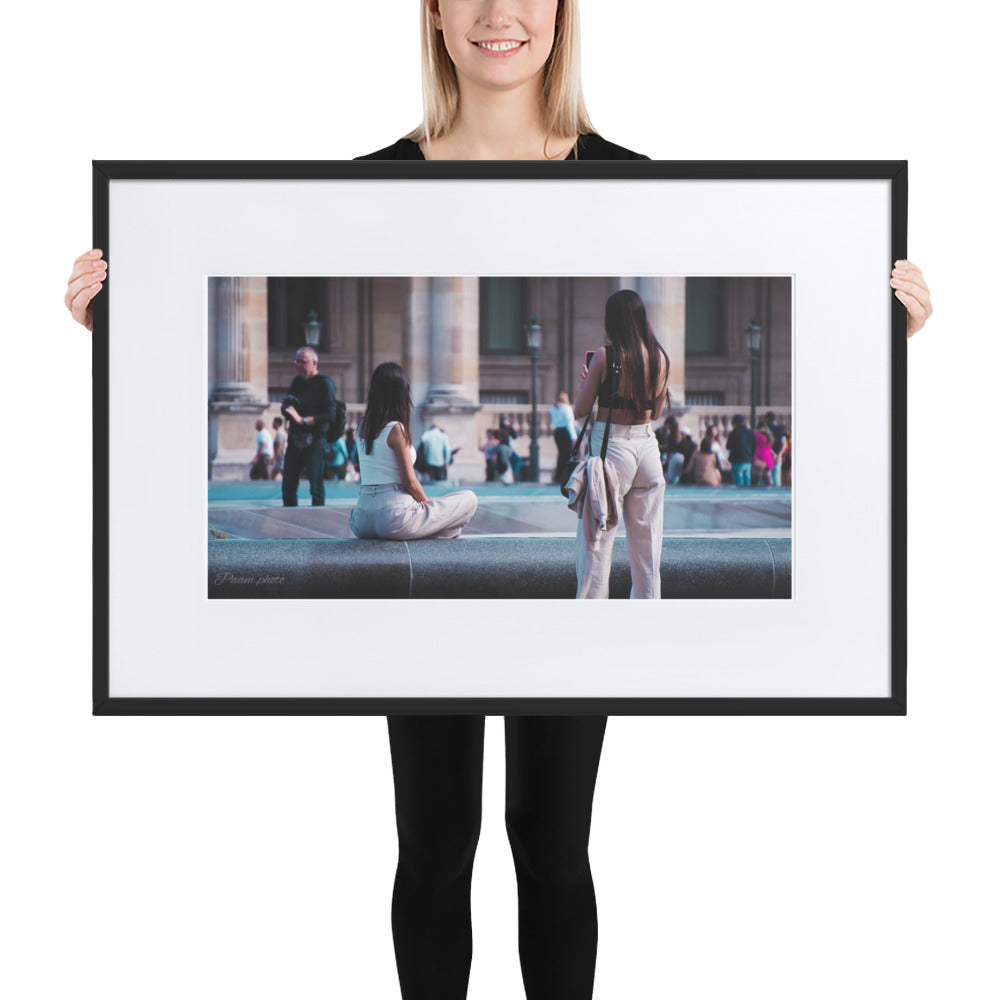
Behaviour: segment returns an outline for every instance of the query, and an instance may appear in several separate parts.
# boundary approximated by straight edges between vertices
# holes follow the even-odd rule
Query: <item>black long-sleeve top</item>
[[[754,436],[750,429],[743,424],[732,429],[727,439],[730,462],[734,464],[752,463],[754,452]]]
[[[648,156],[640,154],[608,141],[596,134],[585,134],[580,136],[574,148],[566,159],[571,160],[649,160]],[[425,160],[417,142],[404,138],[385,148],[357,158],[361,160]]]
[[[295,407],[301,417],[316,417],[315,425],[304,427],[289,419],[289,433],[310,433],[325,434],[327,426],[335,419],[336,392],[333,381],[328,376],[318,373],[309,379],[297,374],[290,385],[289,394],[297,397],[301,404]],[[282,405],[282,413],[287,417],[286,409]]]

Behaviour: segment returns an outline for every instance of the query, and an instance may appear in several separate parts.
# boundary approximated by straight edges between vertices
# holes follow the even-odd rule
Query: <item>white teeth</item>
[[[480,47],[485,48],[491,51],[502,52],[510,50],[521,46],[524,42],[516,41],[505,41],[503,42],[483,42],[475,43]]]

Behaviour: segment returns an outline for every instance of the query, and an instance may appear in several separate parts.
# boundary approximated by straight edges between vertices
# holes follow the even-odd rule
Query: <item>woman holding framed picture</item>
[[[366,158],[417,160],[634,160],[646,158],[602,138],[591,124],[581,92],[578,0],[420,0],[424,120],[409,134]],[[518,880],[520,961],[528,1000],[584,1000],[592,996],[597,939],[597,912],[588,854],[592,801],[606,723],[605,716],[507,717],[506,721],[506,821]],[[395,788],[399,859],[392,905],[392,927],[403,1000],[460,1000],[466,996],[472,952],[470,901],[471,876],[480,823],[484,721],[482,716],[394,716],[388,722]],[[64,300],[74,319],[92,330],[92,304],[108,272],[99,248],[76,258]],[[893,271],[891,285],[909,313],[908,333],[917,332],[930,313],[930,299],[918,268],[902,260]],[[497,208],[487,205],[485,223]]]

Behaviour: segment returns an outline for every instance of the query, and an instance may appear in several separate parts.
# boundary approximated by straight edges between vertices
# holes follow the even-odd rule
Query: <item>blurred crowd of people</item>
[[[518,436],[509,418],[501,416],[498,428],[486,430],[485,442],[480,444],[479,449],[483,452],[485,464],[485,481],[509,484],[518,481],[522,458],[515,449],[512,441]]]
[[[786,426],[777,422],[774,412],[768,411],[752,431],[744,414],[735,414],[733,425],[724,441],[721,429],[715,424],[707,428],[699,443],[695,443],[690,427],[680,424],[675,416],[669,415],[656,433],[665,478],[668,485],[688,484],[693,485],[720,486],[726,480],[739,487],[762,486],[791,486],[791,434]]]
[[[769,410],[752,431],[744,415],[737,414],[727,435],[715,424],[709,426],[697,444],[689,427],[670,414],[655,432],[666,484],[716,486],[731,482],[737,486],[791,486],[791,435],[786,425],[777,422],[774,413]],[[518,434],[510,420],[501,416],[498,428],[489,429],[478,449],[483,453],[485,481],[509,484],[518,481],[522,460],[513,443]],[[289,437],[282,418],[274,417],[270,430],[263,419],[256,422],[256,452],[251,462],[250,479],[280,480]],[[414,467],[426,482],[446,481],[455,453],[444,430],[434,422],[420,437]],[[336,441],[323,443],[323,479],[350,482],[359,482],[356,429],[352,426]],[[549,411],[558,455],[553,481],[561,484],[579,429],[567,393],[561,391]]]
[[[288,434],[283,417],[274,417],[270,430],[263,419],[256,420],[256,451],[251,463],[249,478],[253,480],[282,480],[284,461],[288,446]],[[323,475],[324,480],[357,481],[357,461],[356,432],[354,427],[349,427],[343,435],[332,442],[322,441]]]
[[[288,439],[288,434],[284,427],[284,420],[276,416],[272,422],[272,428],[268,429],[263,419],[257,419],[255,426],[257,433],[255,441],[256,451],[251,463],[250,480],[280,480]]]

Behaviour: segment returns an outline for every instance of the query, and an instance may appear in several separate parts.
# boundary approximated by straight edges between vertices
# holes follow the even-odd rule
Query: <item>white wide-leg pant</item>
[[[660,599],[660,563],[663,529],[663,499],[665,486],[658,446],[651,424],[611,426],[605,463],[613,467],[617,474],[620,493],[616,498],[620,521],[625,521],[632,582],[630,597],[634,599]],[[613,544],[617,526],[599,532],[596,542],[589,544],[583,531],[583,522],[578,519],[576,567],[578,587],[576,599],[608,599]],[[605,428],[603,421],[593,426],[590,440],[591,454],[599,456]]]
[[[465,490],[430,499],[425,505],[417,501],[397,484],[385,484],[374,486],[362,486],[358,503],[349,515],[349,524],[356,537],[398,540],[412,540],[424,538],[451,539],[459,537],[463,528],[471,519],[477,509],[478,501],[474,492]]]

